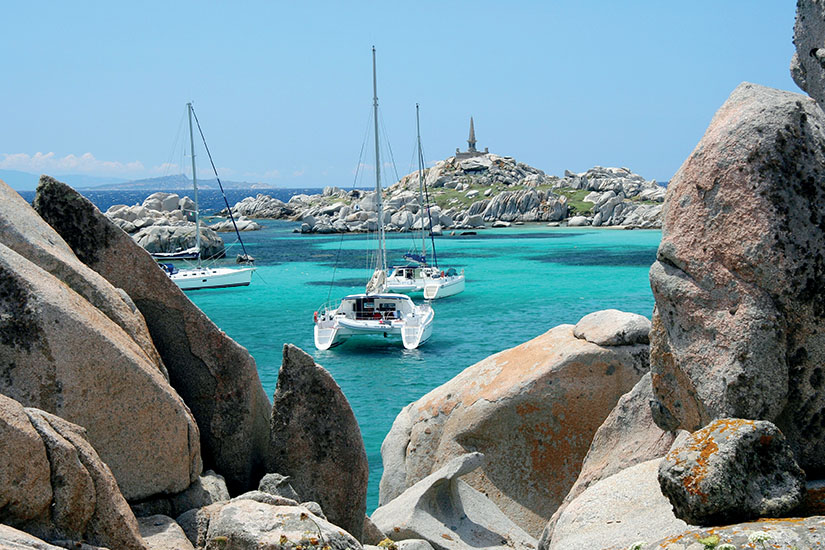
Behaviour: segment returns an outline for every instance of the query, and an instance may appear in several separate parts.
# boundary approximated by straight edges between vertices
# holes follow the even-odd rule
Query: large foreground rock
[[[155,515],[139,519],[139,527],[141,535],[150,550],[194,550],[193,546],[179,525],[173,519],[163,515]]]
[[[795,82],[822,106],[825,106],[825,4],[820,0],[798,0],[793,42],[797,46],[791,62],[791,74]]]
[[[825,124],[825,115],[814,101],[804,96],[745,83],[737,88],[715,116],[700,143],[673,178],[668,188],[663,236],[650,277],[656,303],[651,340],[651,367],[658,411],[657,422],[665,429],[697,430],[716,418],[728,417],[770,420],[785,434],[801,466],[809,472],[825,468],[825,376],[821,367],[825,364]]]
[[[209,550],[256,550],[263,548],[274,550],[294,550],[297,546],[323,548],[328,546],[328,550],[361,550],[361,545],[354,537],[337,526],[313,514],[304,506],[286,506],[274,505],[247,499],[237,499],[229,503],[215,505],[209,516],[205,548]]]
[[[380,487],[380,505],[386,504],[406,489],[456,457],[472,451],[482,452],[489,461],[463,479],[489,497],[509,518],[534,537],[538,536],[575,481],[594,434],[623,394],[631,389],[647,369],[648,346],[641,343],[618,346],[600,346],[574,336],[574,325],[561,325],[530,341],[492,356],[468,368],[451,380],[403,409],[396,419],[382,446],[384,472]]]
[[[0,243],[0,392],[28,406],[48,411],[86,428],[90,440],[101,457],[111,468],[126,499],[140,499],[157,493],[182,491],[200,474],[201,468],[197,426],[187,407],[145,353],[118,325],[62,282]]]
[[[805,489],[805,474],[797,465],[782,433],[770,422],[735,419],[721,419],[694,433],[670,450],[659,469],[659,480],[662,491],[672,503],[676,516],[694,525],[719,525],[760,518],[788,516],[802,501]]]
[[[675,517],[668,500],[662,495],[657,478],[658,468],[663,459],[654,459],[628,468],[591,486],[570,503],[561,514],[552,536],[541,548],[552,550],[585,549],[624,550],[635,542],[656,540],[682,532],[689,527],[685,522]]]
[[[152,338],[168,370],[171,383],[190,408],[200,428],[201,448],[205,465],[223,475],[231,492],[238,493],[255,487],[263,472],[263,464],[268,445],[270,405],[258,376],[254,360],[249,353],[214,325],[157,266],[150,256],[88,201],[66,185],[49,178],[42,178],[35,199],[35,209],[66,241],[80,259],[116,286],[126,291],[145,317]]]
[[[439,550],[470,550],[475,548],[531,550],[536,547],[537,542],[508,518],[484,495],[458,478],[480,467],[485,458],[479,453],[470,453],[454,459],[438,471],[420,481],[392,501],[376,510],[371,517],[376,526],[394,540],[422,539],[427,541]]]
[[[137,523],[122,495],[111,472],[89,443],[82,428],[38,409],[25,408],[13,399],[0,395],[0,514],[0,521],[47,540],[84,540],[107,547],[140,550],[146,548],[138,532]]]
[[[546,548],[552,537],[556,523],[568,504],[573,501],[589,487],[634,465],[663,457],[670,449],[676,438],[676,433],[662,431],[653,420],[650,408],[650,402],[653,397],[650,373],[646,373],[630,392],[621,397],[616,406],[595,434],[575,483],[545,528],[540,541],[542,548]]]
[[[80,261],[69,246],[51,226],[43,220],[31,206],[16,192],[0,180],[0,242],[59,279],[92,304],[122,328],[141,348],[150,360],[167,376],[165,369],[156,350],[143,317],[131,301],[99,274]]]
[[[361,432],[351,408],[341,389],[327,371],[315,363],[312,357],[293,345],[285,344],[283,350],[283,360],[273,401],[270,452],[267,470],[288,475],[290,483],[302,500],[317,501],[331,522],[343,528],[357,538],[361,539],[366,507],[366,493],[369,470]]]
[[[699,541],[715,542],[716,548],[721,548],[723,544],[729,544],[738,549],[804,550],[825,547],[825,518],[821,516],[811,516],[813,517],[778,519],[742,523],[706,529],[692,529],[643,546],[644,550],[704,550],[709,547]]]

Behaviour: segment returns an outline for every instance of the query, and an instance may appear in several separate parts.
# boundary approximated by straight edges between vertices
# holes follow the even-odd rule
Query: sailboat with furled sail
[[[409,261],[408,265],[394,265],[386,280],[386,288],[391,291],[406,293],[415,293],[422,292],[425,299],[429,300],[447,297],[457,294],[463,291],[465,287],[465,278],[463,270],[458,273],[454,268],[450,268],[445,272],[439,268],[432,228],[429,200],[424,179],[424,158],[421,144],[419,114],[419,105],[416,103],[416,122],[419,184],[419,210],[421,218],[421,246],[420,250],[403,255]],[[427,258],[427,233],[430,235],[433,264],[429,264]]]
[[[192,251],[196,257],[196,265],[188,268],[178,268],[171,264],[160,264],[164,270],[175,284],[183,290],[189,290],[223,288],[249,285],[255,268],[251,266],[239,267],[229,267],[209,265],[204,265],[202,256],[201,237],[201,229],[194,144],[193,115],[197,121],[191,101],[187,106],[191,153],[196,245]],[[239,257],[239,263],[249,263],[249,257],[244,248],[244,254]],[[204,145],[211,161],[211,156],[204,140]],[[239,231],[235,228],[237,237],[241,243]],[[230,217],[234,225],[235,221],[230,209]],[[222,186],[215,170],[215,175],[222,190]],[[199,132],[203,139],[203,134],[198,123]]]
[[[337,346],[354,337],[400,337],[405,349],[415,349],[431,337],[434,312],[428,303],[416,305],[410,297],[403,294],[389,293],[386,288],[387,265],[386,256],[386,245],[383,224],[383,208],[380,163],[377,85],[375,50],[373,46],[373,108],[374,124],[377,219],[377,252],[373,274],[367,285],[365,293],[345,296],[339,303],[326,304],[315,312],[314,339],[317,348],[323,350]]]

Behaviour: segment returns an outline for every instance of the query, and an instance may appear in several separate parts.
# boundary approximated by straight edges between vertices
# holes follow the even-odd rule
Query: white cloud
[[[304,175],[305,174],[305,170],[301,169],[302,170],[297,170],[293,171],[292,176],[295,177],[300,177]]]
[[[140,161],[127,162],[99,160],[93,154],[88,152],[79,156],[71,154],[59,158],[54,152],[43,153],[38,152],[33,155],[25,153],[0,153],[0,168],[32,172],[77,173],[106,176],[123,175],[127,176],[143,172],[145,168]]]

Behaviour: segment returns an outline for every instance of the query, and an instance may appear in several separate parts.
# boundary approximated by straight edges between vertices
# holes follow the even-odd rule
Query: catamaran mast
[[[387,269],[383,217],[382,190],[380,180],[380,168],[379,143],[378,105],[376,67],[376,53],[374,45],[372,49],[373,65],[373,85],[374,95],[373,99],[374,115],[375,168],[376,178],[376,185],[375,190],[377,197],[378,229],[378,242],[379,248],[376,268],[386,272]]]
[[[192,102],[186,104],[187,105],[189,125],[191,158],[192,166],[192,176],[194,192],[195,219],[196,227],[196,237],[197,259],[198,267],[201,267],[201,238],[199,213],[198,190],[196,176],[196,167],[194,147],[193,127],[192,122]]]
[[[420,134],[419,111],[419,104],[416,102],[416,119],[417,141],[418,155],[419,177],[419,210],[422,226],[422,247],[421,251],[423,257],[426,261],[426,232],[424,226],[424,182],[423,161],[423,157]]]

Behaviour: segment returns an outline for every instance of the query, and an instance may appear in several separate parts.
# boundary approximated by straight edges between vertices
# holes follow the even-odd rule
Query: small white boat
[[[415,305],[410,297],[400,294],[355,294],[344,297],[340,303],[326,306],[316,313],[314,333],[315,346],[322,351],[339,345],[354,337],[365,337],[400,338],[405,349],[415,349],[429,339],[432,333],[433,311],[429,304]]]
[[[193,253],[197,263],[195,267],[178,268],[171,264],[160,264],[162,268],[176,285],[183,290],[211,289],[244,286],[248,286],[251,282],[252,274],[256,268],[251,266],[236,268],[230,267],[204,266],[201,257],[201,229],[199,208],[192,119],[194,113],[192,104],[188,102],[187,107],[189,122],[189,126],[192,166],[192,174],[195,208],[196,246],[183,252]],[[165,256],[161,254],[153,254],[157,259],[182,259],[174,256]],[[244,251],[243,258],[252,258]],[[220,186],[220,181],[216,171],[215,175]],[[252,263],[253,260],[242,262],[238,263]]]
[[[434,311],[428,302],[417,306],[409,296],[387,292],[386,285],[387,270],[385,241],[383,224],[379,221],[377,229],[377,249],[375,270],[366,287],[366,293],[347,295],[338,303],[323,305],[314,315],[314,346],[323,351],[339,345],[354,337],[400,338],[405,349],[415,349],[430,338],[433,328]],[[378,133],[378,104],[375,71],[375,50],[373,47],[373,62],[375,154],[376,178],[375,188],[377,204],[377,220],[383,220],[382,188],[380,181],[380,169]]]
[[[197,260],[200,250],[196,247],[192,247],[187,249],[173,252],[155,252],[151,253],[152,257],[157,260]]]
[[[430,216],[430,208],[424,180],[424,159],[421,144],[419,118],[419,107],[416,103],[417,144],[419,167],[419,212],[421,212],[421,244],[420,251],[407,253],[403,256],[412,264],[393,266],[386,280],[385,287],[387,291],[405,293],[423,293],[424,299],[429,300],[442,298],[454,295],[463,291],[465,287],[464,271],[458,272],[452,268],[444,271],[438,267],[434,238],[432,234],[432,220]],[[429,233],[434,265],[429,265],[427,261],[427,233]],[[423,214],[427,211],[427,221],[425,224]]]
[[[251,267],[240,268],[220,267],[210,267],[204,266],[193,268],[179,269],[170,264],[163,264],[163,268],[176,285],[183,290],[194,290],[208,288],[224,288],[242,286],[248,286],[251,282],[251,278],[255,268]]]

